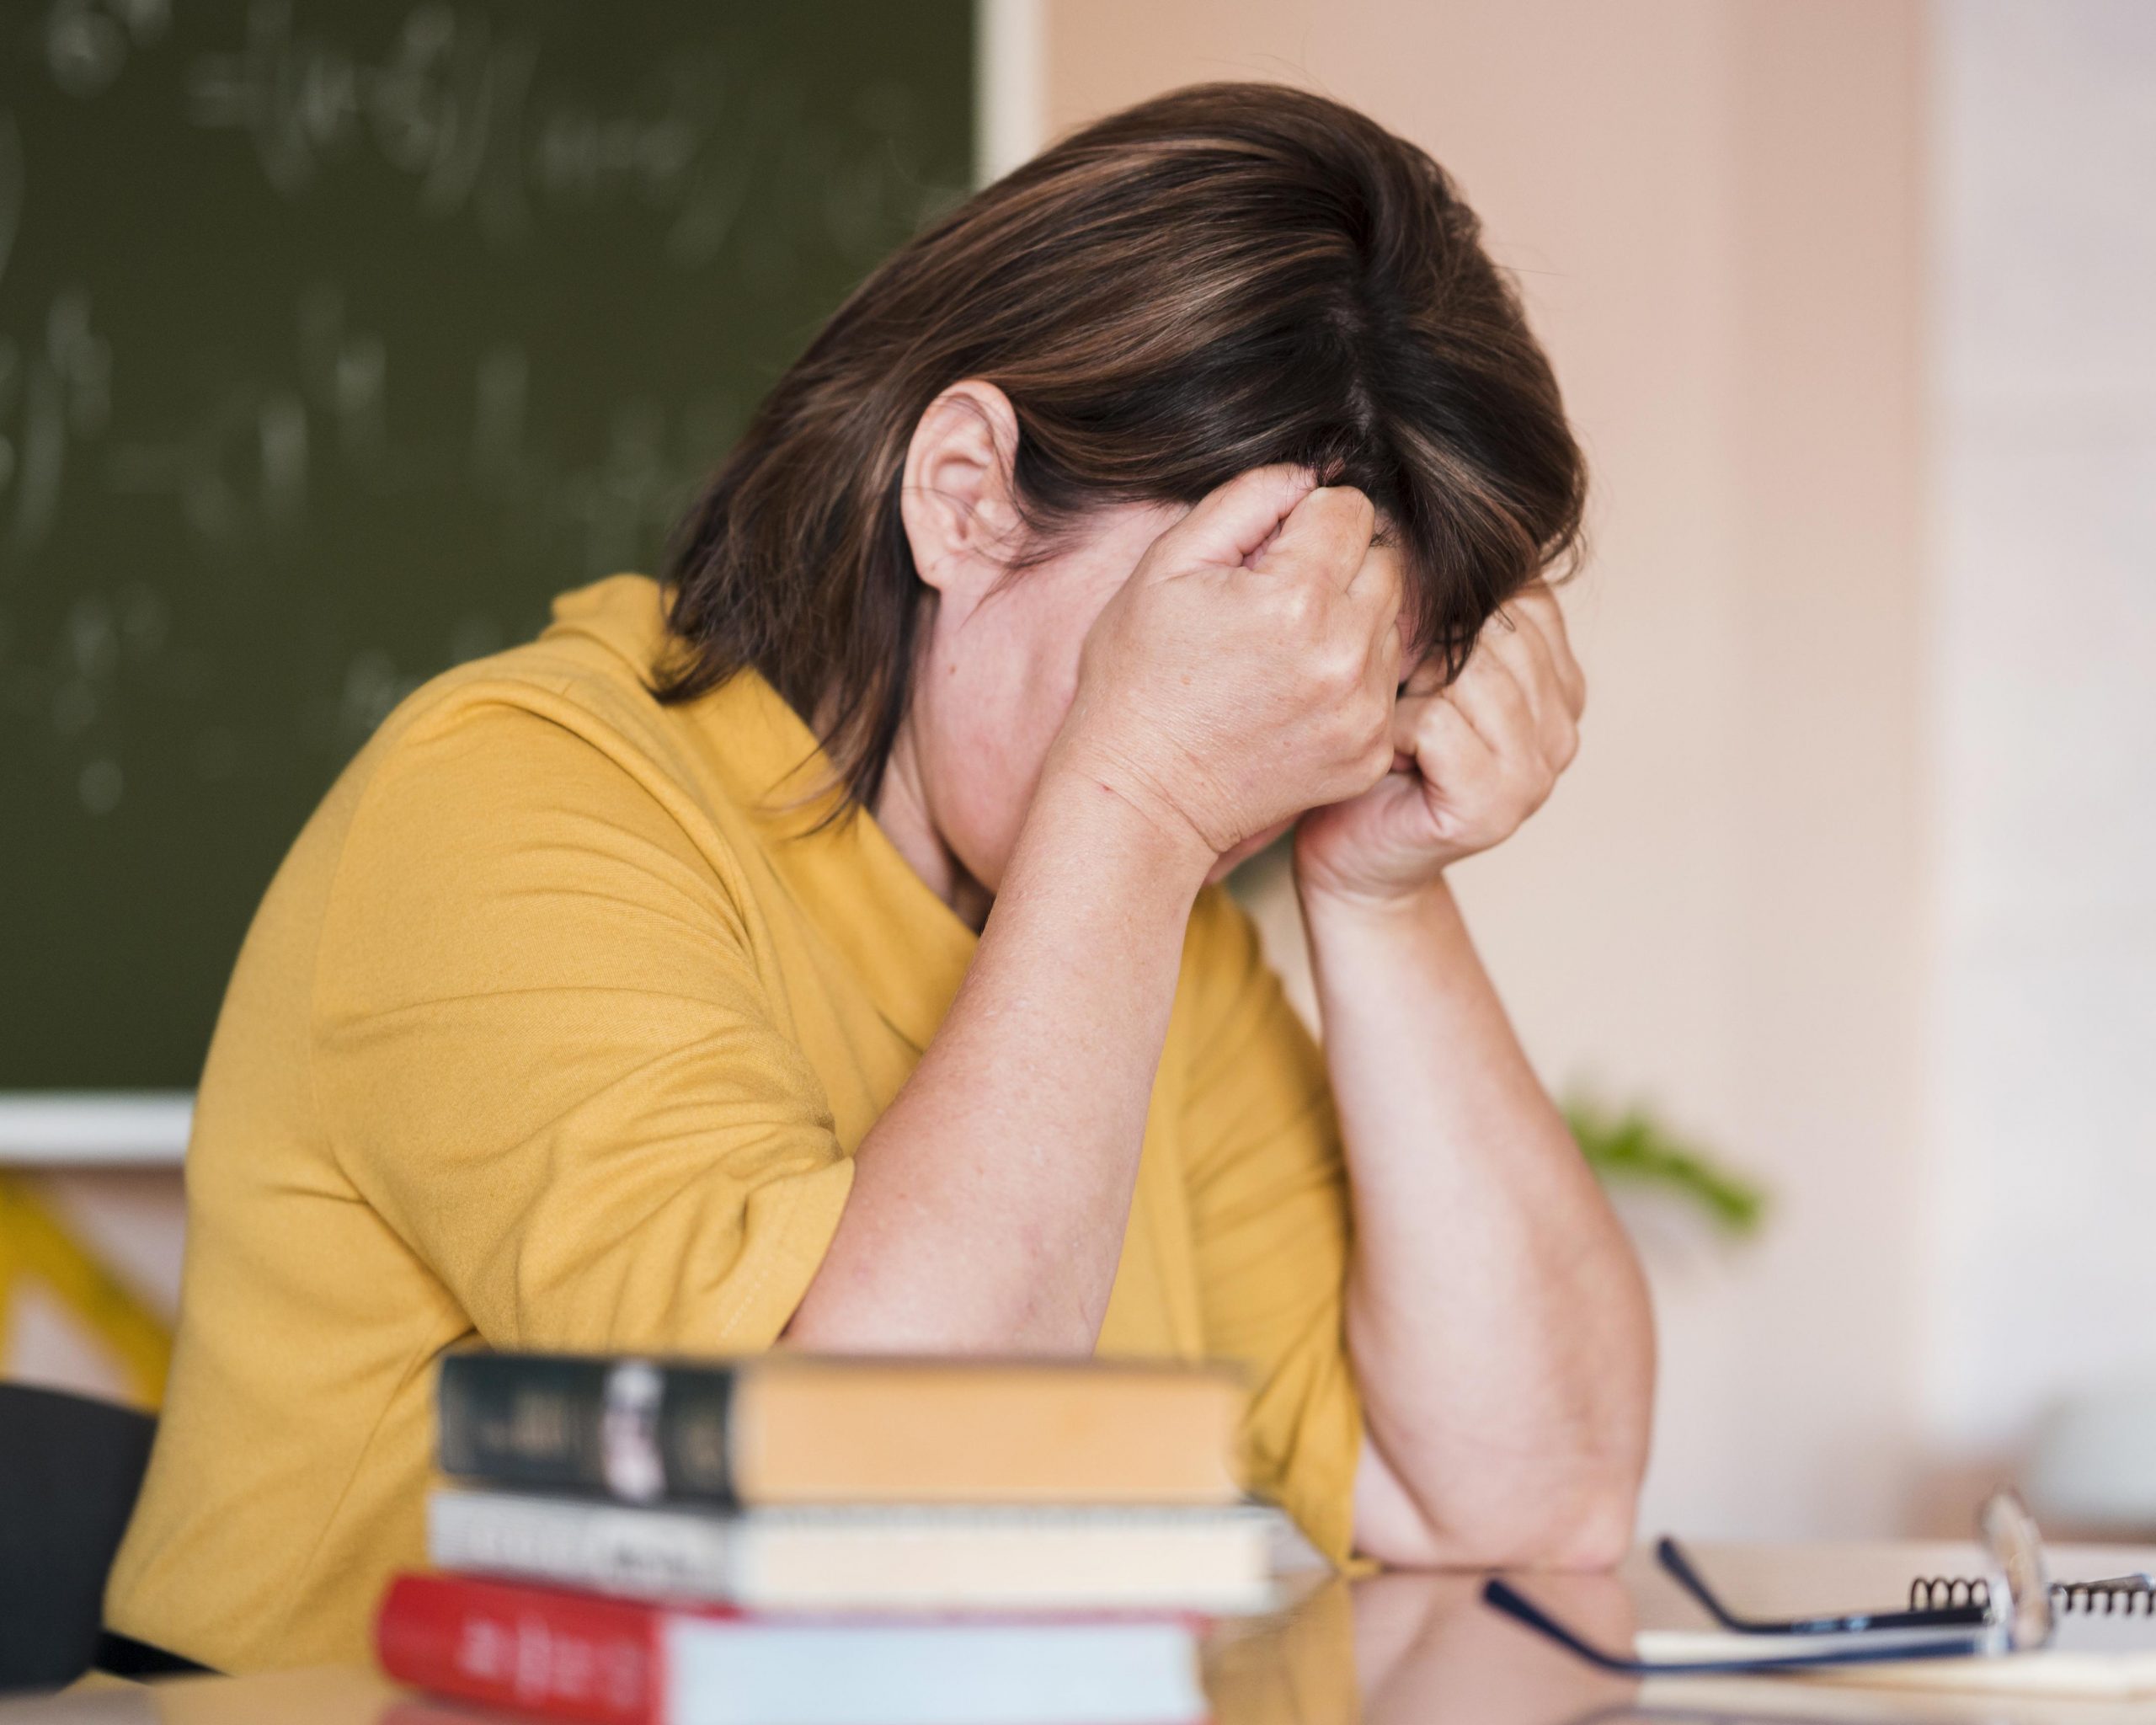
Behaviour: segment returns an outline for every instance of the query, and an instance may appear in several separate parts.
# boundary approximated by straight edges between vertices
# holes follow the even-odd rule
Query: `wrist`
[[[1298,852],[1294,871],[1296,889],[1305,922],[1315,933],[1321,927],[1367,928],[1381,932],[1426,923],[1434,916],[1457,918],[1457,906],[1443,871],[1419,882],[1392,888],[1371,888],[1335,880],[1323,870],[1310,867]]]
[[[1151,880],[1193,901],[1217,857],[1189,822],[1121,774],[1060,749],[1051,753],[1031,802],[1021,842],[1036,836],[1087,857]]]
[[[1187,884],[1193,899],[1219,856],[1193,823],[1150,785],[1143,773],[1065,741],[1050,751],[1029,809],[1027,825],[1046,820],[1084,834],[1089,851],[1106,849],[1167,880]]]

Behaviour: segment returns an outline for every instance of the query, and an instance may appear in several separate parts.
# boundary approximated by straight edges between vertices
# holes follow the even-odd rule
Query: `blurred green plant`
[[[1756,1182],[1717,1162],[1710,1153],[1683,1140],[1641,1106],[1615,1111],[1593,1099],[1576,1097],[1564,1103],[1564,1116],[1588,1162],[1605,1183],[1661,1189],[1694,1203],[1724,1232],[1741,1238],[1758,1232],[1769,1204],[1767,1193]]]

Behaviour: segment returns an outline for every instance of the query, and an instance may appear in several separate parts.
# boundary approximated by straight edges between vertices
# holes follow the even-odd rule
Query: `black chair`
[[[142,1481],[156,1422],[140,1412],[51,1390],[0,1382],[0,1691],[56,1688],[87,1671],[96,1652],[104,1581]]]

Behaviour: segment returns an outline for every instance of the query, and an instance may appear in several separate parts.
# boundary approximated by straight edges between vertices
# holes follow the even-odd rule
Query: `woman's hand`
[[[1249,472],[1217,489],[1158,538],[1094,623],[1085,643],[1075,697],[1048,762],[1047,772],[1076,772],[1132,804],[1208,865],[1245,841],[1318,805],[1358,797],[1385,776],[1394,758],[1392,723],[1401,653],[1397,626],[1401,588],[1396,558],[1372,546],[1375,518],[1369,500],[1353,489],[1316,487],[1307,471],[1277,466]]]
[[[1428,664],[1412,672],[1394,711],[1394,770],[1362,794],[1312,811],[1299,823],[1294,847],[1302,890],[1360,904],[1381,905],[1415,895],[1452,862],[1503,841],[1545,801],[1577,751],[1585,692],[1584,676],[1570,648],[1561,610],[1548,585],[1537,580],[1489,620],[1460,676],[1448,687]]]

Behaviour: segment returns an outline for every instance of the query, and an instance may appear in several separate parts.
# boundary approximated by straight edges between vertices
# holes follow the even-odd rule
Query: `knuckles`
[[[1328,754],[1361,789],[1374,782],[1390,769],[1395,755],[1392,705],[1388,695],[1374,694],[1363,686],[1345,691],[1317,710]]]
[[[1271,608],[1276,623],[1297,640],[1305,639],[1317,630],[1324,618],[1326,596],[1319,581],[1306,574],[1280,583],[1273,598]]]
[[[1368,656],[1361,646],[1352,639],[1335,639],[1324,644],[1311,655],[1310,673],[1319,692],[1329,699],[1340,700],[1359,690],[1365,680]]]

